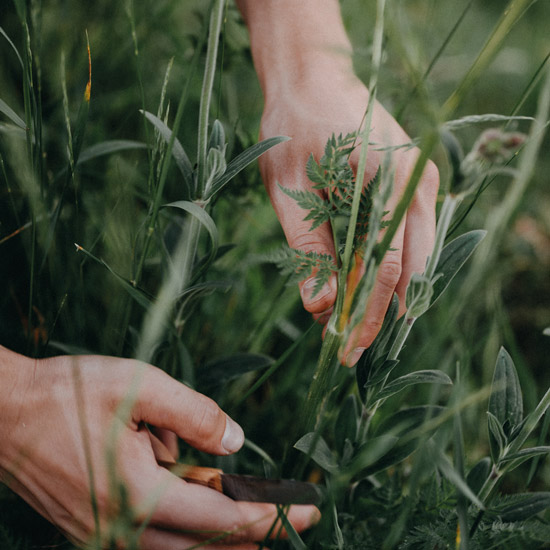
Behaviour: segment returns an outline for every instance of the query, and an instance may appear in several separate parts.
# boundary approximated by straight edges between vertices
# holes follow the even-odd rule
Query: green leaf
[[[229,356],[216,359],[206,364],[198,371],[197,380],[199,386],[212,387],[220,386],[247,373],[265,369],[269,367],[274,361],[271,357],[262,354],[244,353],[240,353]]]
[[[204,208],[193,202],[187,201],[177,201],[163,205],[167,207],[174,207],[183,210],[197,218],[207,230],[212,240],[212,247],[209,256],[209,261],[212,261],[216,256],[219,244],[219,240],[218,231],[214,221]]]
[[[484,457],[474,465],[466,477],[466,481],[468,485],[474,494],[478,494],[481,488],[489,476],[491,471],[491,465],[492,463],[490,457]]]
[[[506,467],[506,471],[511,471],[520,465],[524,462],[532,458],[544,455],[550,454],[550,446],[540,446],[524,449],[515,453],[508,454],[503,457],[501,461]]]
[[[502,426],[505,434],[509,436],[513,429],[521,423],[523,416],[523,403],[521,390],[517,373],[512,359],[505,349],[501,347],[497,359],[492,384],[491,393],[489,401],[489,412],[493,414],[498,420]]]
[[[4,36],[4,37],[10,45],[11,47],[14,51],[18,59],[20,65],[23,70],[24,70],[24,64],[20,54],[17,48],[13,42],[9,37],[2,27],[0,27],[0,35]]]
[[[400,410],[382,421],[375,433],[376,437],[388,436],[398,438],[397,442],[388,453],[363,471],[361,475],[370,475],[402,461],[416,450],[421,440],[434,432],[438,427],[434,424],[426,424],[426,420],[432,420],[446,411],[445,407],[424,405]]]
[[[364,479],[371,471],[373,465],[382,463],[382,459],[395,447],[399,440],[398,437],[390,435],[383,435],[375,437],[369,438],[367,442],[362,445],[357,451],[352,463],[349,467],[348,470],[355,479]]]
[[[176,136],[173,143],[172,155],[179,169],[183,176],[185,184],[189,190],[194,190],[195,187],[194,182],[193,167],[181,143]],[[167,144],[169,144],[172,137],[172,132],[165,123],[153,114],[147,111],[139,110],[156,128]]]
[[[400,377],[385,386],[377,396],[378,399],[385,399],[395,394],[412,385],[425,383],[434,384],[452,385],[452,381],[449,376],[441,371],[435,370],[421,370]]]
[[[294,444],[294,448],[304,453],[312,458],[320,467],[329,472],[334,473],[338,472],[338,465],[335,458],[325,440],[320,436],[314,432],[311,432],[306,434]],[[312,444],[316,444],[313,450],[311,450]]]
[[[22,130],[26,130],[26,125],[24,121],[1,99],[0,100],[0,113],[4,114]]]
[[[494,463],[498,463],[501,454],[507,442],[507,438],[504,432],[502,425],[498,419],[494,414],[487,412],[489,437],[491,456]]]
[[[279,505],[277,508],[278,516],[287,533],[290,542],[294,550],[308,550],[308,548],[301,538],[292,524],[289,520],[286,514],[284,507]]]
[[[370,379],[376,374],[374,367],[375,363],[382,355],[386,349],[391,335],[395,327],[399,305],[399,299],[395,293],[385,315],[382,327],[374,341],[358,362],[356,368],[356,379],[360,397],[364,404],[366,397],[366,389]],[[398,363],[396,361],[393,367]]]
[[[219,191],[241,171],[247,166],[268,150],[277,145],[290,139],[284,136],[279,136],[264,140],[248,148],[231,161],[227,166],[225,173],[213,181],[209,194],[205,199],[206,201]]]
[[[116,279],[135,301],[147,310],[151,305],[152,303],[149,299],[143,292],[133,285],[131,281],[123,277],[115,271],[103,260],[97,257],[79,245],[75,243],[77,252],[82,252],[87,256],[104,266]]]
[[[358,428],[359,407],[355,395],[348,395],[341,406],[334,426],[334,439],[336,449],[339,453],[343,457],[346,440],[353,444],[356,443]]]
[[[435,269],[435,276],[438,277],[433,284],[433,294],[431,304],[432,306],[444,291],[486,234],[486,230],[473,230],[458,237],[445,246],[442,251],[437,265]]]
[[[484,114],[482,115],[471,115],[445,122],[442,127],[448,130],[455,130],[476,124],[489,123],[497,123],[517,121],[533,121],[534,117],[524,116],[511,116],[496,114]]]
[[[127,140],[107,140],[94,145],[87,148],[82,151],[79,157],[78,164],[81,164],[98,157],[126,150],[145,149],[147,148],[146,144],[137,141]]]
[[[441,472],[452,484],[455,488],[481,510],[485,508],[482,502],[477,497],[466,482],[458,472],[457,472],[448,459],[439,448],[436,448],[434,442],[430,442],[431,446],[431,450],[433,454],[438,468]]]
[[[513,495],[514,503],[496,506],[490,510],[490,513],[498,515],[503,522],[515,522],[524,521],[533,516],[545,510],[550,507],[550,492],[539,492],[535,493],[521,493]]]
[[[225,149],[226,143],[225,136],[225,132],[222,123],[216,119],[213,124],[209,139],[208,149],[217,149],[221,151]]]

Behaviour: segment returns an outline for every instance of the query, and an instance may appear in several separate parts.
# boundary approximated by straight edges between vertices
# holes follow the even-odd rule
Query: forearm
[[[287,92],[302,84],[321,83],[325,74],[331,78],[341,78],[342,82],[353,77],[351,46],[342,22],[338,0],[237,0],[237,4],[249,29],[253,57],[256,70],[267,102],[281,92]]]

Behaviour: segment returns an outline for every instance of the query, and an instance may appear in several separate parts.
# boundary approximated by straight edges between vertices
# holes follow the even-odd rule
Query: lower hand
[[[35,361],[12,353],[0,346],[0,369],[4,375],[0,403],[2,422],[0,429],[0,478],[70,539],[78,543],[90,542],[99,530],[104,538],[117,519],[129,518],[129,535],[136,537],[137,527],[145,525],[139,536],[140,549],[149,550],[184,549],[209,539],[216,539],[208,548],[257,548],[252,542],[263,539],[277,516],[275,506],[234,501],[211,489],[183,481],[158,464],[145,423],[172,432],[201,451],[222,455],[238,451],[244,440],[243,430],[211,400],[177,382],[160,370],[136,361],[97,356],[61,357]],[[298,531],[309,527],[319,513],[313,506],[293,506],[287,515]],[[128,502],[120,500],[122,486]],[[109,539],[103,538],[102,544],[111,548]],[[94,487],[93,497],[90,491],[90,482]],[[94,501],[97,514],[94,521]]]

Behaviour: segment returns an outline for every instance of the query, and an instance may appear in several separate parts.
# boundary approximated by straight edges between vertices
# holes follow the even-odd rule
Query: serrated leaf
[[[498,462],[503,449],[508,441],[500,422],[494,414],[487,412],[488,420],[488,427],[489,437],[491,456],[494,463]]]
[[[247,373],[265,369],[274,363],[274,359],[266,355],[260,354],[244,353],[240,353],[229,356],[216,359],[206,364],[199,371],[197,378],[199,386],[212,387],[220,386]]]
[[[449,376],[441,371],[435,370],[421,370],[400,377],[386,385],[377,396],[377,399],[385,399],[395,394],[412,385],[427,383],[432,384],[452,385],[452,381]]]
[[[321,169],[319,165],[315,160],[313,154],[310,155],[306,164],[306,174],[309,180],[317,184],[324,184],[325,182],[324,174],[324,170]]]
[[[241,171],[263,154],[273,147],[281,143],[289,140],[290,138],[283,136],[279,136],[264,140],[248,148],[228,163],[225,173],[215,180],[212,184],[209,194],[205,199],[206,201],[222,189],[226,185]]]
[[[522,493],[513,495],[515,503],[493,507],[489,513],[498,515],[503,522],[513,522],[524,521],[533,516],[545,510],[550,507],[550,492],[539,492],[535,493]]]
[[[501,347],[497,359],[492,384],[491,393],[489,401],[489,410],[499,421],[503,428],[506,435],[510,435],[511,431],[520,424],[523,418],[523,403],[521,389],[516,369],[512,359],[505,349]]]
[[[433,282],[433,293],[431,303],[432,306],[444,291],[457,273],[477,247],[486,234],[486,230],[473,230],[458,237],[445,246],[442,251],[437,265],[435,271],[435,276],[439,278]]]
[[[334,473],[338,471],[338,465],[335,458],[325,440],[320,436],[314,432],[310,432],[301,437],[294,445],[293,447],[309,456],[322,468],[329,472]],[[313,450],[311,449],[313,444],[315,445]]]
[[[185,184],[190,191],[194,189],[194,184],[193,167],[183,147],[176,136],[173,143],[172,155],[184,179]],[[172,131],[165,123],[156,116],[150,112],[141,110],[142,114],[153,124],[168,145],[172,138]]]
[[[353,444],[356,442],[358,429],[359,406],[355,395],[348,395],[340,407],[340,409],[334,427],[334,439],[336,449],[341,457],[344,456],[344,452],[346,441],[348,441]]]

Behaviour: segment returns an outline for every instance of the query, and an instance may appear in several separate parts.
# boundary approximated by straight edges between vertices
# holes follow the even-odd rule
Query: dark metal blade
[[[319,505],[322,500],[322,494],[319,486],[312,483],[289,480],[271,480],[252,476],[228,474],[221,474],[223,493],[233,499],[239,501],[262,502],[272,503],[285,505],[288,504],[312,504]]]

